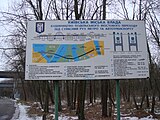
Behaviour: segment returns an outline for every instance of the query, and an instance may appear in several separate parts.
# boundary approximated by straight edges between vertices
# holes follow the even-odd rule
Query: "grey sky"
[[[6,9],[8,5],[8,1],[10,0],[1,0],[0,7],[1,10]]]
[[[8,3],[9,0],[2,0],[1,0],[0,3],[0,11],[4,11],[7,10],[8,6],[9,1]],[[1,58],[0,63],[0,72],[2,70],[4,63],[2,62],[4,62]],[[4,33],[3,34],[4,31],[2,26],[0,26],[1,28],[0,34],[3,35]],[[0,57],[2,58],[1,54],[2,56],[2,50],[0,50]],[[2,38],[3,37],[0,37],[0,41],[2,44],[2,40],[1,42]],[[0,47],[3,47],[1,43]],[[10,0],[11,1],[13,0]],[[3,45],[4,45],[4,44],[3,43]],[[0,81],[1,81],[1,80],[0,79]]]

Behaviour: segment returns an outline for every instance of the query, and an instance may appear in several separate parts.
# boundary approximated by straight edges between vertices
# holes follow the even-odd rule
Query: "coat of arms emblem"
[[[37,33],[41,33],[44,32],[45,25],[44,27],[45,23],[43,22],[37,22],[36,25],[36,31]]]

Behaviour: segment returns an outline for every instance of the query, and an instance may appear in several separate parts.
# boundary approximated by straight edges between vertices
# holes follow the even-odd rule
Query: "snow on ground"
[[[16,109],[14,114],[11,120],[42,120],[42,116],[36,116],[32,117],[28,116],[27,111],[27,109],[31,106],[24,105],[20,103],[16,104],[15,105]],[[58,120],[78,120],[78,117],[66,116],[62,116],[62,115],[58,117]],[[54,117],[52,118],[55,118],[54,114],[49,115]]]
[[[157,120],[159,119],[154,119],[152,115],[148,116],[144,118],[140,118],[140,119],[137,117],[122,117],[121,120]]]
[[[30,118],[27,114],[27,108],[29,108],[29,106],[23,105],[20,103],[19,103],[15,105],[16,108],[15,113],[12,118],[11,120],[42,120],[42,117],[40,117]]]
[[[20,103],[16,104],[15,103],[16,111],[15,109],[15,114],[13,116],[11,120],[42,120],[42,116],[38,116],[32,117],[28,116],[27,111],[27,109],[31,106],[24,105]],[[159,119],[154,119],[152,115],[149,116],[144,118],[140,118],[140,119],[137,117],[122,117],[121,120],[157,120]],[[58,119],[59,120],[78,120],[78,117],[67,116],[61,115],[60,115]],[[53,117],[53,119],[55,118],[54,114],[49,115]]]

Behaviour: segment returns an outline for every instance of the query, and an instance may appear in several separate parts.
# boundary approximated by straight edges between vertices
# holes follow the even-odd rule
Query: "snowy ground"
[[[147,116],[146,118],[140,118],[140,119],[137,117],[124,117],[120,119],[122,120],[159,120],[157,119],[153,119],[153,116],[149,115],[151,116]]]
[[[16,111],[15,109],[15,114],[14,114],[12,119],[10,120],[42,120],[42,116],[38,116],[30,117],[29,116],[27,113],[27,111],[30,106],[24,105],[20,103],[16,104],[15,103]],[[140,119],[136,117],[122,117],[121,120],[159,120],[157,119],[153,119],[153,116],[150,115],[150,116],[144,118],[140,118]],[[58,120],[78,120],[78,117],[66,116],[62,115],[64,116],[60,115],[62,116],[59,116]],[[49,115],[52,116],[53,116],[53,120],[54,118],[54,114]]]
[[[30,117],[29,116],[27,113],[27,111],[30,106],[24,105],[23,105],[20,103],[16,104],[15,103],[16,111],[15,109],[15,114],[13,116],[11,120],[42,120],[42,116],[38,116]],[[78,120],[78,117],[74,117],[70,116],[71,117],[65,116],[61,116],[63,115],[59,116],[58,120]],[[49,115],[53,117],[54,120],[54,114]]]

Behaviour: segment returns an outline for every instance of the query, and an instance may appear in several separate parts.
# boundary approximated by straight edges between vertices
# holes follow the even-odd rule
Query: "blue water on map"
[[[35,52],[39,52],[43,57],[44,58],[48,61],[51,59],[45,54],[47,54],[46,51],[47,45],[45,44],[33,44],[34,53]]]
[[[102,55],[101,54],[100,48],[99,41],[94,41],[95,46],[96,48],[96,52],[97,50],[98,55]]]
[[[63,44],[65,45],[60,45],[57,50],[53,56],[49,62],[48,60],[49,64],[51,62],[57,62],[60,58],[64,57],[65,53],[66,55],[67,49],[67,45]]]
[[[44,44],[33,44],[34,53],[35,52],[39,52],[44,53],[46,49],[46,45]]]
[[[72,45],[72,54],[73,58],[76,58],[73,60],[78,61],[79,60],[78,56],[76,50],[77,52],[78,47],[77,49],[77,45]]]

